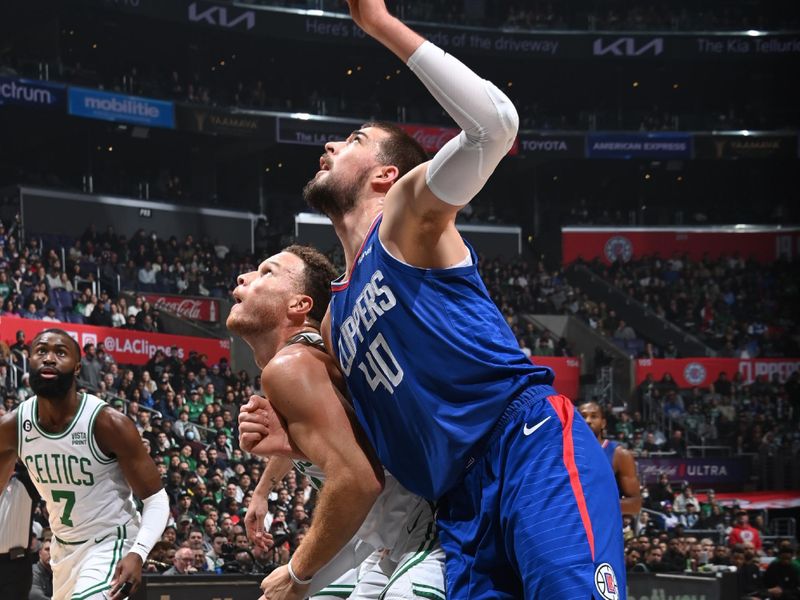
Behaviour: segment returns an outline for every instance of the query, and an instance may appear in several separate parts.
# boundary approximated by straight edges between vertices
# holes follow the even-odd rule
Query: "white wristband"
[[[287,569],[290,577],[296,584],[301,585],[307,585],[311,583],[313,576],[305,580],[302,580],[298,578],[294,571],[291,562],[291,558],[287,565]]]
[[[131,552],[141,556],[143,563],[147,560],[149,553],[155,544],[160,538],[166,526],[169,515],[169,499],[163,488],[143,501],[142,517],[140,529],[132,547]]]

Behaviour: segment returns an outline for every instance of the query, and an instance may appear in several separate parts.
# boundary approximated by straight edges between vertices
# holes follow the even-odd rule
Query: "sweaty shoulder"
[[[342,393],[346,388],[343,378],[335,362],[329,354],[317,348],[298,343],[282,348],[262,371],[262,387],[273,390],[277,387],[285,389],[295,381],[312,377],[328,376]]]

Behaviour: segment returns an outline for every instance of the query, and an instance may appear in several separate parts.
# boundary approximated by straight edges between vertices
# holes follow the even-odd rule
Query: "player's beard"
[[[49,379],[42,377],[38,371],[31,371],[29,377],[29,384],[36,395],[47,398],[54,397],[56,398],[65,396],[75,383],[76,376],[74,370],[66,373],[59,372],[55,378]]]
[[[303,190],[303,198],[311,208],[318,211],[332,219],[340,218],[352,210],[355,206],[359,195],[371,171],[371,167],[364,167],[349,183],[342,181],[331,172],[323,179],[318,180],[316,176],[307,183]]]
[[[230,313],[226,323],[228,330],[237,336],[242,337],[258,335],[275,327],[280,319],[277,306],[243,302],[248,307],[238,305],[240,308]]]

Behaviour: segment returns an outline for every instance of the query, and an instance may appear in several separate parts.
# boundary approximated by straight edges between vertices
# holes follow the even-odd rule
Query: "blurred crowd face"
[[[174,568],[180,573],[183,574],[190,572],[193,568],[194,558],[194,552],[191,548],[183,547],[176,551],[173,561]]]

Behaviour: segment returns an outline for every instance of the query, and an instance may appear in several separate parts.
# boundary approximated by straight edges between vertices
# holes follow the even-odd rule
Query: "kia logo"
[[[602,56],[606,55],[634,57],[650,53],[654,56],[658,56],[662,54],[664,50],[664,42],[663,38],[654,38],[637,46],[637,39],[633,37],[622,37],[605,44],[603,38],[596,39],[593,44],[593,54],[596,56]]]

